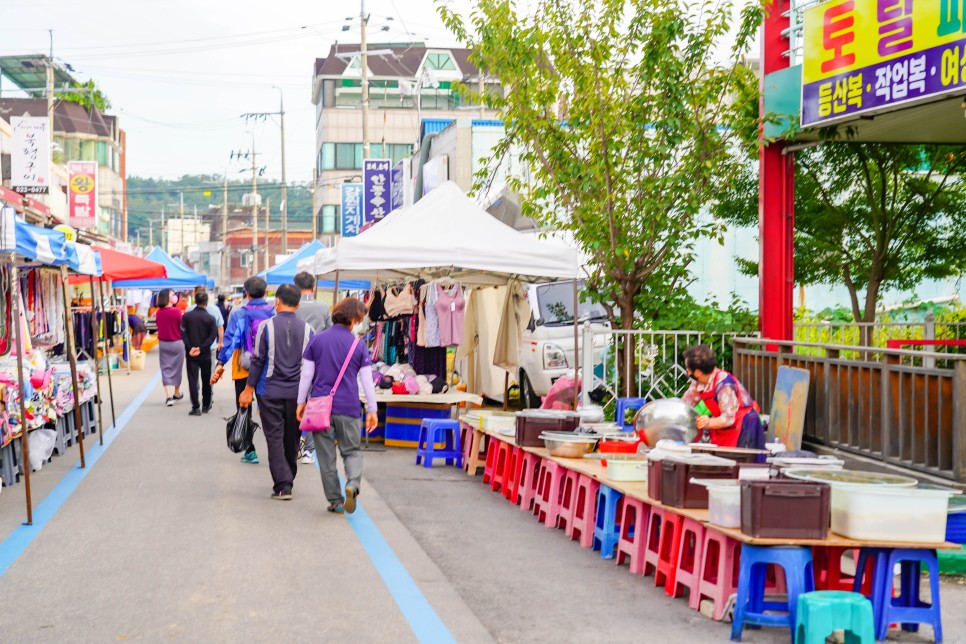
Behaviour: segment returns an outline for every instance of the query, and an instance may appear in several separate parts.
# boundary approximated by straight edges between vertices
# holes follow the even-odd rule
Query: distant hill
[[[177,217],[180,213],[180,193],[184,192],[185,216],[193,216],[195,205],[200,213],[206,212],[212,204],[220,207],[224,198],[223,181],[219,176],[203,175],[185,175],[174,180],[136,177],[128,177],[127,188],[129,237],[134,238],[140,229],[142,244],[147,242],[149,220],[159,220],[163,207],[166,217]],[[311,194],[308,184],[289,184],[288,189],[288,214],[289,228],[308,230],[311,226]],[[259,182],[258,193],[270,201],[272,229],[280,228],[281,185],[276,181]],[[229,181],[228,198],[230,204],[240,203],[243,194],[251,192],[251,180],[238,179]],[[155,224],[155,235],[159,228]]]

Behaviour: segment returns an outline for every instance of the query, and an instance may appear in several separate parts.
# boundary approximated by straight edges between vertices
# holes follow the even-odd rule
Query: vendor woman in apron
[[[688,377],[693,381],[682,399],[690,405],[696,406],[703,401],[712,416],[698,416],[696,425],[703,434],[710,434],[711,443],[723,447],[742,447],[764,449],[764,436],[758,411],[758,406],[741,383],[730,373],[718,368],[714,351],[706,345],[697,345],[685,350],[684,359]]]

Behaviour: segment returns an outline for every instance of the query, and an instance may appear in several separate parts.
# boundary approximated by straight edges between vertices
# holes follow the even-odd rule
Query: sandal
[[[336,504],[330,504],[327,509],[328,512],[339,514],[345,514],[345,508],[343,503],[338,503]]]

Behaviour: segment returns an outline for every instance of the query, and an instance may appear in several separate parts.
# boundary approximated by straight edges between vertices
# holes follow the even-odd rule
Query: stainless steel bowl
[[[593,450],[596,445],[596,440],[590,439],[567,439],[565,438],[555,439],[548,437],[544,437],[544,442],[550,456],[570,458],[582,458]]]
[[[679,398],[655,399],[647,403],[639,410],[635,418],[634,427],[649,446],[654,447],[659,440],[668,439],[680,442],[691,443],[698,437],[699,433],[696,426],[697,412],[689,405]]]

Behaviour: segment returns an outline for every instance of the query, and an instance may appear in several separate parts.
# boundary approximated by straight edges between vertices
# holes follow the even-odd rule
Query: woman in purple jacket
[[[320,467],[324,491],[329,504],[328,510],[335,513],[354,512],[362,474],[361,431],[361,414],[358,384],[360,379],[366,396],[366,431],[370,433],[376,428],[378,422],[376,397],[371,370],[371,361],[365,344],[360,342],[353,345],[356,337],[351,329],[364,320],[367,310],[365,305],[355,298],[345,298],[331,310],[333,326],[312,338],[304,352],[298,399],[297,418],[301,421],[309,397],[329,396],[351,349],[352,354],[341,382],[334,395],[330,430],[312,433]],[[336,439],[343,458],[347,481],[343,498],[337,470]]]

